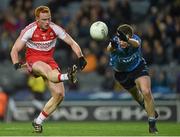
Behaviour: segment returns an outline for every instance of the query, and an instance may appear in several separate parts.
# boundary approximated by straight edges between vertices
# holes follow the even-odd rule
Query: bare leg
[[[137,79],[135,80],[137,81],[135,81],[137,85],[142,93],[144,98],[145,108],[149,117],[154,117],[155,115],[154,100],[151,92],[151,88],[149,87],[151,87],[151,83],[150,78],[149,76],[144,76],[142,77],[141,77]]]
[[[145,109],[144,102],[143,94],[142,94],[140,90],[138,90],[138,89],[135,85],[134,87],[128,90],[128,91],[132,96],[140,105],[141,107]]]
[[[53,113],[62,101],[63,101],[65,95],[64,91],[65,92],[63,83],[62,82],[60,83],[53,83],[49,81],[47,81],[48,86],[51,92],[51,94],[52,96],[46,104],[43,110],[44,111],[49,115]]]
[[[62,74],[56,69],[52,70],[52,68],[47,64],[41,61],[38,61],[34,63],[33,66],[33,72],[38,75],[39,75],[48,80],[54,83],[56,83],[66,80],[68,80],[68,75],[66,74]]]
[[[128,91],[132,96],[139,104],[142,108],[146,110],[145,107],[144,98],[142,93],[136,86],[128,90]],[[159,115],[157,111],[155,109],[155,118],[157,119]]]
[[[37,119],[34,120],[32,124],[34,128],[34,131],[37,133],[41,133],[43,129],[42,126],[42,124],[47,117],[52,114],[63,100],[64,96],[64,86],[62,82],[60,83],[53,83],[49,81],[47,81],[48,86],[51,92],[52,97],[49,100],[44,107],[42,112],[41,112],[37,118]]]
[[[136,82],[135,80],[136,84],[141,91],[143,95],[144,99],[145,107],[146,110],[148,115],[149,129],[149,133],[157,134],[158,132],[156,125],[155,110],[154,104],[154,100],[151,92],[151,81],[149,76],[141,76],[143,77],[138,77],[140,78],[136,79]]]
[[[47,84],[51,92],[52,97],[49,100],[46,104],[42,111],[32,124],[36,133],[41,133],[43,129],[42,126],[43,121],[51,114],[55,111],[58,106],[62,101],[64,97],[65,94],[64,87],[63,83],[59,80],[58,76],[61,75],[57,69],[53,70],[52,71],[51,67],[47,64],[43,62],[39,61],[34,63],[32,69],[33,67],[33,72],[38,75],[42,76],[47,82]]]

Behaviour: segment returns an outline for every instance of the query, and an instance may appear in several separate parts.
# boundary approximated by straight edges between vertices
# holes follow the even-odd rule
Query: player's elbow
[[[140,44],[141,43],[137,40],[130,38],[128,42],[129,43],[134,47],[138,47]]]
[[[18,51],[13,47],[11,50],[10,54],[11,58],[14,58],[15,55],[18,54]]]
[[[137,47],[141,44],[137,41],[133,41],[132,43],[133,47]]]
[[[138,47],[140,44],[137,40],[134,44],[134,47]]]
[[[12,58],[14,54],[14,50],[12,48],[10,54],[11,58]]]

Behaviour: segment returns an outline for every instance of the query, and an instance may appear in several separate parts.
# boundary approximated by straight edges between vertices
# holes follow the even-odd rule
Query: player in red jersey
[[[78,82],[77,81],[76,76],[77,67],[73,66],[68,73],[62,74],[57,64],[53,58],[53,54],[55,49],[56,39],[59,38],[61,39],[69,45],[78,57],[79,62],[78,66],[81,70],[85,67],[87,63],[79,46],[72,38],[69,34],[68,34],[59,26],[51,22],[51,13],[49,8],[45,6],[40,6],[35,9],[35,13],[36,21],[30,24],[22,30],[20,35],[17,39],[12,49],[11,54],[11,58],[13,63],[16,70],[26,66],[29,71],[35,75],[43,77],[47,84],[50,90],[52,96],[49,100],[45,105],[42,111],[39,115],[33,122],[34,132],[40,133],[43,131],[42,126],[43,121],[50,115],[52,114],[62,101],[65,95],[63,81],[69,80],[74,83]],[[26,64],[20,63],[18,55],[23,48],[26,48]]]

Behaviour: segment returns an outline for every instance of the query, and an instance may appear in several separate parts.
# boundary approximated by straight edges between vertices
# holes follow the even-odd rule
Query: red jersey
[[[23,29],[20,35],[20,39],[25,42],[26,42],[26,59],[27,63],[31,65],[35,62],[40,60],[45,62],[51,66],[53,68],[57,67],[57,65],[54,60],[53,57],[55,46],[57,38],[64,39],[66,36],[67,35],[65,31],[59,26],[51,22],[49,27],[48,29],[44,31],[40,29],[40,28],[37,24],[37,22],[33,22]],[[50,65],[52,64],[51,63],[54,64],[55,65]]]

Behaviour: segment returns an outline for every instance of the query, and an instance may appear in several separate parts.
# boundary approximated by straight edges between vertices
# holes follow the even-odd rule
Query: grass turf
[[[149,136],[153,135],[148,133],[148,126],[146,122],[49,122],[47,120],[43,127],[44,128],[44,132],[42,134],[32,133],[33,128],[32,127],[30,122],[24,123],[23,122],[11,123],[5,124],[7,123],[0,123],[0,136],[52,136]],[[180,136],[180,123],[162,122],[158,122],[159,136]]]

